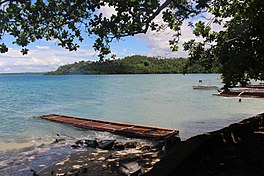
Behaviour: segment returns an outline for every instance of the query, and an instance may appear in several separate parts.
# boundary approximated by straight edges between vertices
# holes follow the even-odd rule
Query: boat
[[[179,130],[174,129],[149,126],[134,124],[115,122],[108,121],[98,120],[87,118],[76,117],[72,116],[67,116],[54,114],[50,114],[48,115],[38,116],[34,118],[39,118],[55,122],[72,125],[76,127],[88,129],[93,130],[110,132],[115,134],[122,135],[127,137],[142,138],[149,138],[161,140],[159,139],[165,139],[178,134]]]

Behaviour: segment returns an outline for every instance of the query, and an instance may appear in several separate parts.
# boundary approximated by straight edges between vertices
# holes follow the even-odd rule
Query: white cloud
[[[103,17],[109,18],[110,17],[114,14],[117,14],[117,11],[113,8],[115,7],[111,7],[107,5],[106,6],[102,6],[99,11],[101,14],[102,12]]]
[[[41,46],[41,49],[30,49],[28,55],[24,55],[24,56],[21,54],[19,49],[9,49],[9,52],[8,52],[4,54],[0,54],[0,73],[19,72],[43,72],[55,70],[61,65],[77,62],[83,60],[93,60],[97,59],[96,54],[95,56],[95,51],[87,49],[79,49],[78,51],[74,52],[70,52],[64,49],[54,49],[42,48]]]
[[[184,21],[182,26],[181,29],[181,34],[179,42],[179,50],[176,52],[172,52],[170,48],[169,41],[169,40],[173,38],[174,31],[168,28],[166,28],[163,32],[158,34],[154,31],[150,31],[150,30],[145,34],[141,34],[137,36],[139,40],[143,40],[145,43],[146,41],[149,48],[150,48],[150,52],[146,55],[151,56],[174,57],[187,57],[188,53],[187,52],[183,50],[183,43],[188,41],[191,39],[195,39],[199,41],[203,40],[202,39],[195,36],[192,32],[192,28],[189,26],[187,21]],[[211,28],[215,31],[219,31],[224,30],[223,26],[215,24],[211,24]],[[156,23],[160,24],[164,23],[162,19],[162,15],[160,13],[154,20]],[[206,18],[208,19],[212,17],[213,16],[209,14],[205,14]],[[197,22],[202,19],[201,18],[194,21],[192,22]]]
[[[50,47],[48,46],[36,46],[37,49],[50,49]]]
[[[146,34],[142,34],[138,35],[139,39],[144,41],[147,42],[148,46],[150,49],[149,53],[146,55],[150,56],[154,56],[171,57],[185,57],[189,54],[187,52],[183,50],[183,48],[182,44],[192,38],[194,38],[194,36],[192,33],[192,29],[189,27],[187,22],[184,22],[181,29],[182,33],[179,43],[179,50],[176,52],[172,52],[170,48],[169,42],[173,37],[174,31],[168,28],[158,34],[154,31],[149,30]],[[160,24],[163,23],[161,15],[158,15],[156,20],[154,21]]]

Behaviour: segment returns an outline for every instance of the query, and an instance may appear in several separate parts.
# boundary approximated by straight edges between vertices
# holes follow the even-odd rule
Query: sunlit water
[[[193,90],[192,86],[197,84],[199,80],[207,81],[212,85],[221,86],[220,74],[168,75],[77,75],[55,76],[46,76],[39,74],[11,74],[9,75],[0,75],[0,159],[8,153],[17,152],[24,148],[37,146],[43,143],[48,143],[55,138],[57,133],[77,137],[99,135],[107,137],[112,136],[106,133],[95,133],[91,131],[83,130],[69,126],[51,122],[31,117],[47,114],[59,114],[86,117],[104,120],[141,124],[173,128],[179,129],[181,138],[185,139],[194,135],[210,131],[219,129],[231,123],[239,121],[247,117],[263,112],[264,103],[263,99],[244,98],[240,104],[237,98],[226,98],[211,95],[217,90]]]

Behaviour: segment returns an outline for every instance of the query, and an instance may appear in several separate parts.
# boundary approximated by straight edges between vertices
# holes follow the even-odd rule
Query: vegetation
[[[89,36],[95,38],[94,49],[100,51],[99,57],[101,58],[105,55],[110,53],[110,48],[109,44],[115,39],[119,40],[123,37],[147,32],[147,30],[161,30],[168,26],[176,31],[175,38],[170,41],[171,44],[177,43],[177,39],[180,34],[180,27],[183,20],[200,13],[205,6],[204,0],[199,0],[195,6],[187,0],[165,0],[162,4],[160,0],[70,0],[65,1],[59,0],[38,0],[34,1],[28,0],[0,0],[0,40],[3,40],[5,32],[14,37],[13,43],[22,47],[21,53],[27,54],[28,50],[27,48],[28,44],[40,39],[52,40],[56,39],[59,45],[71,51],[76,50],[79,46],[78,42],[82,42],[84,39],[83,34],[85,33]],[[101,7],[112,7],[117,12],[106,18],[100,11]],[[158,24],[153,21],[156,16],[162,12],[165,24]],[[8,47],[4,41],[0,46],[0,52],[8,52]],[[172,50],[178,50],[175,44]]]
[[[188,65],[188,59],[183,58],[167,59],[159,59],[154,57],[138,56],[129,56],[131,57],[126,57],[122,59],[113,60],[97,61],[91,62],[93,61],[81,61],[77,63],[60,66],[56,71],[45,73],[51,75],[74,74],[161,74],[182,73],[215,73],[219,71],[216,63],[213,69],[208,70],[200,64],[196,64]]]
[[[204,38],[203,42],[197,42],[193,40],[190,41],[185,44],[185,49],[189,51],[192,62],[204,62],[209,63],[213,60],[217,60],[217,62],[221,64],[220,72],[222,73],[223,81],[227,87],[234,86],[238,84],[244,85],[248,84],[251,79],[260,80],[264,80],[264,5],[264,0],[222,0],[217,2],[218,6],[213,6],[208,10],[214,15],[213,22],[223,24],[225,28],[223,31],[217,32],[212,31],[209,25],[201,21],[196,24],[196,29],[194,30],[194,34]]]
[[[209,69],[213,67],[212,63],[216,62],[221,64],[221,71],[223,78],[223,82],[228,86],[235,85],[238,83],[245,84],[251,79],[255,79],[264,80],[264,13],[264,0],[197,0],[193,1],[189,0],[108,0],[70,0],[66,1],[56,0],[0,0],[0,42],[0,51],[3,53],[8,51],[7,41],[4,41],[4,35],[8,34],[14,37],[13,43],[19,45],[23,54],[27,54],[28,50],[27,48],[28,44],[40,39],[53,40],[55,39],[59,45],[71,51],[76,50],[84,39],[85,32],[88,36],[95,38],[94,49],[99,51],[99,56],[101,60],[106,55],[110,53],[110,43],[114,40],[118,40],[126,36],[131,36],[141,33],[145,33],[149,30],[160,32],[165,29],[169,28],[175,31],[175,35],[170,41],[172,51],[177,51],[179,38],[181,34],[181,26],[184,21],[188,20],[190,25],[194,27],[194,34],[203,38],[203,42],[192,40],[184,44],[185,48],[190,54],[190,64],[204,63],[202,64]],[[100,13],[100,8],[106,6],[115,9],[115,13],[107,17]],[[224,29],[220,31],[213,31],[210,26],[212,24],[218,24],[224,26]],[[157,23],[152,21],[162,12],[163,23]],[[191,19],[202,19],[194,25]],[[202,18],[202,16],[209,16],[209,18]],[[101,63],[106,65],[106,62]]]

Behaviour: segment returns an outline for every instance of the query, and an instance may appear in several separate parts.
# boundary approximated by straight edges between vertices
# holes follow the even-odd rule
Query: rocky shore
[[[150,176],[172,176],[176,175],[193,176],[264,176],[264,114],[260,114],[258,115],[244,120],[238,123],[233,124],[220,130],[196,136],[182,142],[175,144],[173,150],[160,161],[154,167],[151,171],[144,175]]]
[[[102,176],[119,175],[143,175],[148,172],[153,168],[154,164],[160,161],[166,154],[170,150],[170,146],[174,143],[179,142],[180,138],[175,136],[167,140],[149,141],[147,144],[142,141],[132,140],[123,142],[115,140],[87,139],[76,140],[71,146],[72,149],[76,151],[69,155],[65,159],[55,163],[39,171],[32,170],[33,176],[75,176],[98,175]],[[55,143],[65,142],[60,138],[55,141]]]
[[[195,136],[183,142],[177,137],[170,138],[162,141],[154,141],[146,143],[139,140],[131,140],[123,141],[115,140],[87,139],[75,140],[69,145],[64,147],[73,151],[67,157],[63,157],[53,164],[44,166],[41,170],[32,168],[31,172],[33,176],[76,176],[99,175],[103,176],[114,175],[122,175],[171,176],[175,175],[194,176],[264,176],[264,114],[260,114],[256,116],[246,119],[238,123],[233,124],[220,130]],[[55,141],[56,145],[65,142],[61,139]],[[58,153],[56,157],[61,157]]]

